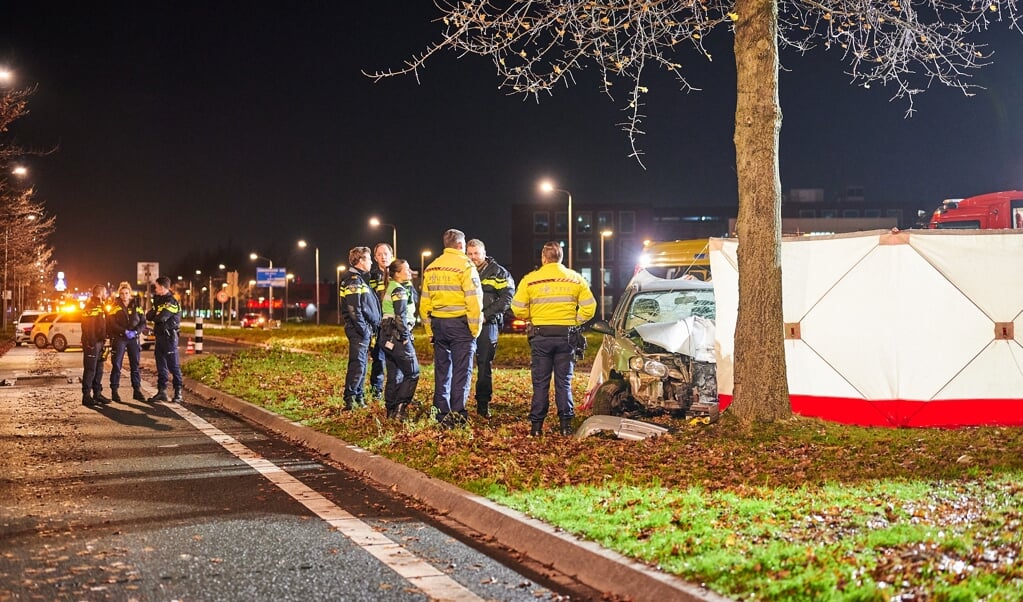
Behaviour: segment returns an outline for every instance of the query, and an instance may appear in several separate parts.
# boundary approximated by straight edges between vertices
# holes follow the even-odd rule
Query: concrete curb
[[[186,386],[204,400],[310,448],[375,481],[382,486],[412,498],[432,508],[437,512],[536,561],[599,591],[624,599],[699,602],[729,602],[728,598],[656,570],[593,543],[559,531],[547,524],[505,507],[331,436],[286,419],[276,414],[186,377]]]

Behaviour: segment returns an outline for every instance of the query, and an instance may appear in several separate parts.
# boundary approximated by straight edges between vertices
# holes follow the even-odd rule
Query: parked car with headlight
[[[592,324],[591,329],[605,335],[595,361],[603,381],[587,401],[594,413],[632,418],[662,414],[711,422],[719,417],[714,346],[715,301],[712,283],[689,279],[661,279],[641,270],[633,279],[624,292],[609,321],[599,320]]]
[[[31,334],[35,323],[40,317],[49,313],[41,310],[28,310],[23,312],[15,323],[15,343],[19,346],[25,343],[33,342]]]

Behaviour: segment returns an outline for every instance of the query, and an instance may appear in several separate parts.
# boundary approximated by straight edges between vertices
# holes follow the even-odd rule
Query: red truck
[[[1014,191],[993,192],[962,199],[947,199],[934,212],[929,223],[929,229],[1023,229],[1023,191]]]

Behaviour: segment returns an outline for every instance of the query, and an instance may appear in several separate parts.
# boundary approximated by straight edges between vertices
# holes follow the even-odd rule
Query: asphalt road
[[[0,601],[27,599],[123,600],[552,600],[600,598],[600,594],[561,576],[551,576],[441,519],[432,518],[409,502],[229,414],[193,403],[160,405],[130,401],[96,409],[81,406],[80,353],[20,347],[0,356],[0,504]],[[153,394],[155,377],[149,373],[144,390]]]

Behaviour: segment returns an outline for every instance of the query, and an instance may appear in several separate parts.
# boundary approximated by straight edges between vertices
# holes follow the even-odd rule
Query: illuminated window
[[[545,211],[541,212],[534,212],[533,217],[533,234],[548,234],[550,231],[549,213]]]

